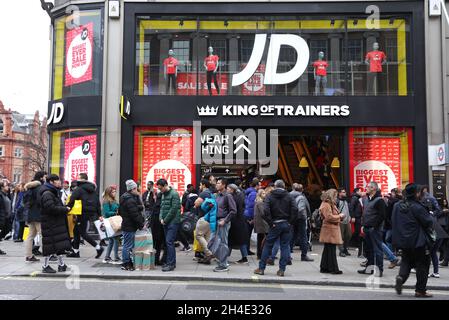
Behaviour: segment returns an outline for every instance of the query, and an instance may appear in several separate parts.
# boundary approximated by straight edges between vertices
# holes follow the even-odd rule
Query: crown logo
[[[216,116],[218,113],[219,107],[211,107],[208,105],[205,107],[201,107],[201,108],[197,106],[198,115],[201,116]]]

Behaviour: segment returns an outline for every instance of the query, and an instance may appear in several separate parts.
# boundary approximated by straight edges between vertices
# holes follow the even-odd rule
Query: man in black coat
[[[360,201],[362,194],[360,188],[354,188],[351,198],[349,206],[349,210],[351,218],[351,222],[354,223],[354,232],[352,238],[353,241],[358,248],[358,257],[363,256],[363,244],[362,246],[363,239],[360,235],[361,227],[362,211],[363,213],[362,205]]]
[[[5,201],[4,203],[3,198],[0,194],[0,230],[2,231],[6,228],[7,218],[7,211],[5,207]],[[3,182],[0,182],[0,189],[4,187],[5,182],[1,181]],[[1,250],[0,251],[0,255],[4,255],[7,253]]]
[[[154,189],[154,182],[152,181],[148,181],[146,190],[142,196],[143,203],[145,208],[145,217],[150,220],[151,218],[152,212],[153,212],[156,200],[156,193]]]
[[[67,214],[71,209],[63,205],[60,196],[61,182],[58,176],[51,173],[47,178],[47,181],[40,190],[41,223],[43,252],[44,260],[43,273],[57,273],[54,269],[50,267],[49,262],[50,256],[56,254],[59,262],[58,269],[59,272],[64,272],[68,269],[63,260],[63,255],[66,250],[70,250],[71,247],[69,235],[66,222],[67,218]]]
[[[415,267],[417,280],[415,291],[415,296],[422,298],[432,297],[432,295],[426,291],[426,287],[428,278],[428,273],[430,265],[430,253],[428,240],[426,230],[431,230],[433,224],[433,220],[422,203],[419,202],[419,186],[413,183],[407,185],[405,189],[406,199],[395,204],[392,215],[392,235],[393,245],[402,250],[402,259],[399,274],[396,278],[396,284],[395,288],[398,294],[402,294],[402,287],[409,277],[411,269]]]
[[[269,257],[272,251],[273,246],[277,239],[280,239],[281,257],[279,264],[278,276],[284,276],[285,271],[290,255],[291,225],[294,224],[298,216],[298,208],[293,198],[285,188],[285,183],[281,180],[277,180],[275,183],[275,189],[264,201],[264,215],[263,217],[270,227],[263,250],[261,259],[259,263],[259,268],[254,271],[255,274],[263,275],[266,267],[266,261]]]
[[[80,241],[81,237],[97,250],[97,254],[95,258],[99,259],[104,250],[87,232],[87,226],[90,219],[97,220],[101,215],[101,206],[95,184],[88,181],[88,176],[84,173],[80,173],[78,177],[77,187],[73,192],[67,205],[69,208],[73,208],[76,200],[81,200],[82,206],[82,213],[80,216],[76,216],[76,222],[74,230],[73,252],[66,257],[75,258],[80,258],[79,249]]]

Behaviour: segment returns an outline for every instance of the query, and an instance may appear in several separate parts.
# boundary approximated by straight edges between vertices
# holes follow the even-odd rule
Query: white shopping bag
[[[97,220],[94,222],[95,226],[98,231],[101,240],[121,235],[121,231],[119,232],[115,232],[112,227],[110,222],[109,219],[103,219],[103,221]]]

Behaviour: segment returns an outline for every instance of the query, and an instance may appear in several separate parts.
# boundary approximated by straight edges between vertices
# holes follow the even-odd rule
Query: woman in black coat
[[[45,259],[43,270],[44,273],[55,273],[56,271],[49,266],[48,262],[50,256],[56,254],[59,262],[58,271],[62,272],[66,271],[67,267],[64,263],[62,256],[66,250],[71,250],[71,245],[66,221],[69,208],[63,205],[59,191],[61,187],[61,182],[57,175],[52,174],[47,177],[47,182],[40,188],[41,220],[42,239],[43,249],[43,255]]]
[[[163,265],[166,261],[165,239],[165,235],[164,230],[159,218],[162,197],[162,193],[158,191],[150,220],[150,226],[152,234],[153,239],[154,247],[156,251],[155,256],[155,265]],[[162,258],[160,257],[162,249],[164,252]]]
[[[237,213],[231,220],[231,226],[229,232],[228,241],[228,245],[230,250],[229,256],[233,248],[240,249],[242,255],[242,259],[237,261],[237,263],[249,263],[247,258],[248,254],[247,242],[248,244],[248,233],[246,221],[244,216],[245,204],[245,194],[234,184],[230,184],[227,189],[228,193],[232,194],[237,206]]]

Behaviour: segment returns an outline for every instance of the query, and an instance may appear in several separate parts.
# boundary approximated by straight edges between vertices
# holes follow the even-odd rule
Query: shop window
[[[78,15],[73,15],[60,17],[55,20],[53,32],[53,80],[52,84],[53,94],[53,100],[75,96],[101,95],[102,86],[103,50],[103,36],[102,10],[81,10]]]
[[[181,196],[185,191],[188,184],[194,184],[195,178],[195,167],[193,161],[193,141],[191,128],[161,127],[141,127],[135,129],[134,138],[134,178],[142,187],[142,192],[144,192],[148,181],[155,182],[160,179],[166,179],[169,183]]]
[[[404,188],[408,183],[413,182],[413,152],[412,129],[408,128],[351,128],[349,132],[349,140],[350,180],[351,190],[356,187],[365,190],[367,185],[370,181],[374,181],[378,183],[383,194],[387,194],[394,188]]]
[[[50,152],[50,172],[59,175],[61,178],[70,182],[76,180],[79,173],[87,173],[90,181],[97,183],[98,176],[97,172],[99,147],[98,134],[98,130],[94,129],[71,129],[63,131],[54,131],[51,133]]]

